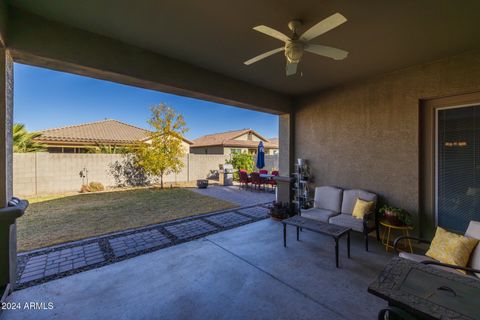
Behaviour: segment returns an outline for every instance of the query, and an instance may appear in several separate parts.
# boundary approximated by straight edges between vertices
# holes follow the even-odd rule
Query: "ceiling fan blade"
[[[290,41],[290,38],[284,34],[274,29],[267,26],[262,25],[252,28],[255,30],[282,41],[285,42]]]
[[[254,63],[258,61],[268,57],[276,53],[280,52],[284,50],[284,47],[279,47],[281,48],[274,49],[270,51],[266,52],[255,57],[244,62],[245,65],[249,65]]]
[[[289,76],[294,75],[297,71],[297,67],[298,63],[291,63],[288,61],[287,60],[286,69],[286,75]]]
[[[342,60],[346,58],[348,54],[348,52],[344,50],[332,47],[314,44],[307,44],[304,49],[304,50],[315,54],[320,55],[331,58],[335,60]]]
[[[309,41],[335,28],[347,21],[345,17],[339,13],[336,13],[323,20],[318,23],[305,32],[300,36],[300,40],[305,41]]]

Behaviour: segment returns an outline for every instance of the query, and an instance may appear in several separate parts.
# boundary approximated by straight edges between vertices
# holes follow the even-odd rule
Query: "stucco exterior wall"
[[[223,146],[212,146],[210,147],[190,147],[190,153],[195,154],[207,154],[222,155],[224,154],[224,150]]]
[[[242,135],[234,139],[235,140],[247,141],[249,140],[248,137],[249,135],[247,134],[243,134],[245,135]],[[257,136],[254,134],[252,134],[251,137],[251,141],[261,141],[261,139]]]
[[[277,149],[265,149],[265,154],[268,155],[274,155],[279,153],[279,150]]]
[[[184,141],[182,141],[182,148],[184,153],[187,154],[190,152],[190,144]]]
[[[420,201],[419,196],[419,137],[419,111],[420,100],[480,91],[480,51],[475,51],[390,73],[371,79],[325,91],[299,100],[295,109],[295,158],[304,158],[309,160],[315,180],[315,185],[334,185],[347,188],[364,188],[377,193],[390,203],[418,214]]]
[[[12,154],[13,150],[12,139],[13,113],[13,62],[7,50],[0,46],[0,130],[1,134],[0,143],[0,208],[5,207],[12,196]]]
[[[240,150],[241,153],[249,153],[249,150],[255,148],[243,148],[229,147],[225,147],[224,150],[224,154],[228,154],[229,155],[234,153],[236,153],[231,151]]]

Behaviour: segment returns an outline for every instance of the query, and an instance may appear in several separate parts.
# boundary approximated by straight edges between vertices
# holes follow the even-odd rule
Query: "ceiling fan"
[[[306,31],[301,35],[297,35],[297,30],[302,24],[300,20],[293,20],[288,23],[288,27],[294,33],[289,37],[282,33],[270,27],[262,25],[252,28],[257,31],[282,41],[286,44],[283,47],[277,48],[259,55],[244,62],[245,65],[250,65],[281,51],[285,51],[285,55],[287,60],[286,67],[286,75],[288,76],[296,74],[297,66],[301,59],[305,51],[337,60],[341,60],[347,57],[348,52],[344,50],[327,46],[308,43],[313,39],[333,29],[346,22],[347,20],[341,13],[335,13],[315,25]]]

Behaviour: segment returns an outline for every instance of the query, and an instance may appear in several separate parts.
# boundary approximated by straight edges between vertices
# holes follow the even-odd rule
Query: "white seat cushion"
[[[312,208],[310,209],[301,211],[301,216],[304,217],[323,222],[328,223],[330,217],[337,215],[339,213],[330,210],[317,208]]]
[[[437,261],[434,259],[424,255],[416,254],[405,252],[400,252],[399,255],[400,258],[402,258],[416,262],[421,263],[419,262],[428,261]]]
[[[349,214],[351,215],[355,206],[357,199],[374,202],[374,210],[377,200],[377,195],[373,193],[366,191],[358,189],[352,189],[348,190],[344,190],[342,204],[341,209],[341,213]]]
[[[363,224],[363,220],[359,219],[356,218],[349,214],[339,214],[341,215],[334,216],[329,219],[329,223],[341,226],[348,227],[355,231],[362,232],[363,232],[364,228]],[[374,225],[374,221],[370,220],[369,223],[370,224],[369,227],[371,227]]]
[[[314,205],[315,208],[326,209],[332,211],[336,213],[340,213],[341,207],[343,190],[335,187],[327,186],[323,186],[315,188]]]
[[[465,233],[465,236],[473,238],[478,239],[480,240],[480,222],[471,220],[469,225]],[[469,266],[475,269],[479,269],[480,271],[480,246],[478,243],[476,247],[473,251],[472,251],[469,262],[468,266]],[[475,273],[476,276],[480,278],[480,273]]]
[[[408,259],[409,260],[420,263],[424,261],[438,261],[434,259],[427,256],[416,254],[405,252],[400,252],[399,255],[400,258]],[[430,266],[450,272],[463,275],[464,274],[459,272],[455,269],[441,266],[434,265],[430,265]]]

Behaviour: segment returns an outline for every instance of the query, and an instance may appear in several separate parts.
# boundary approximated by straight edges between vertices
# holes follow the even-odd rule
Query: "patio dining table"
[[[260,179],[261,178],[268,179],[272,179],[276,176],[272,174],[259,174]],[[248,173],[248,177],[251,178],[251,173]]]
[[[269,179],[273,179],[274,176],[275,178],[275,175],[271,174],[260,174],[260,176],[259,174],[260,178]]]

